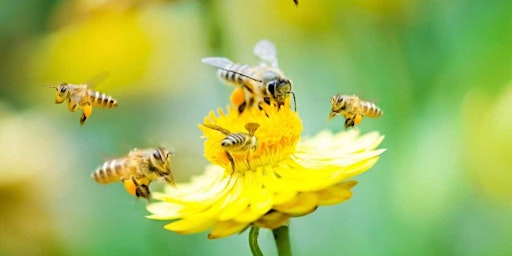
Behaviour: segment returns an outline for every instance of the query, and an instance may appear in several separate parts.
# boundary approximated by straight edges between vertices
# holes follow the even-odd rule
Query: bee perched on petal
[[[101,184],[107,184],[119,181],[122,182],[127,192],[137,197],[141,197],[149,199],[150,195],[149,184],[156,179],[162,179],[174,186],[174,179],[170,167],[170,161],[174,153],[169,151],[162,147],[157,148],[143,149],[134,149],[129,152],[127,156],[111,160],[106,162],[90,175],[95,181]]]
[[[244,126],[248,133],[241,132],[237,132],[233,133],[228,130],[216,125],[208,124],[203,124],[203,126],[211,129],[216,130],[222,133],[226,136],[221,141],[221,146],[225,151],[227,157],[231,164],[233,173],[235,170],[235,163],[234,159],[232,155],[233,152],[247,152],[246,159],[250,169],[249,155],[251,150],[256,151],[258,145],[256,137],[254,134],[260,125],[257,123],[248,123]]]
[[[104,93],[99,92],[89,88],[87,83],[81,84],[74,84],[62,83],[58,86],[52,85],[45,85],[50,88],[55,88],[56,92],[55,101],[56,104],[60,104],[67,101],[68,105],[68,110],[72,112],[82,109],[83,112],[80,119],[80,124],[84,125],[87,118],[89,118],[92,113],[92,107],[109,108],[113,108],[118,106],[117,100],[110,96]]]
[[[294,100],[295,110],[296,108],[295,95],[292,89],[292,84],[290,80],[284,76],[283,72],[278,67],[277,51],[273,43],[268,40],[260,40],[253,49],[254,54],[261,59],[260,65],[254,67],[244,64],[234,63],[229,59],[222,57],[213,57],[203,58],[202,62],[218,69],[218,76],[224,81],[229,84],[238,86],[233,93],[237,95],[243,95],[243,99],[233,101],[233,98],[238,98],[232,95],[232,103],[238,108],[238,112],[242,113],[246,108],[250,108],[255,106],[259,107],[261,103],[274,104],[280,107],[284,105],[291,94]]]
[[[375,118],[380,117],[383,113],[383,111],[373,103],[371,102],[361,100],[355,95],[350,96],[348,95],[341,95],[337,94],[331,98],[331,111],[329,115],[329,120],[336,116],[341,115],[345,116],[345,128],[352,127],[359,124],[364,116]]]

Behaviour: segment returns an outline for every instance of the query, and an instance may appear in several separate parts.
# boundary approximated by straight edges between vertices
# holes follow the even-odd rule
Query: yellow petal
[[[225,237],[233,234],[238,233],[245,229],[249,224],[247,223],[241,223],[234,221],[224,221],[226,222],[221,222],[217,224],[213,230],[208,234],[208,238],[211,239],[215,239]]]
[[[352,194],[353,193],[349,190],[358,183],[355,181],[350,181],[346,182],[343,182],[327,188],[319,191],[314,192],[318,198],[318,205],[330,205],[340,203],[351,198]]]
[[[212,219],[204,219],[194,218],[192,219],[182,219],[171,223],[164,226],[164,228],[182,234],[189,234],[203,232],[211,228],[216,222],[216,220]]]
[[[243,189],[242,196],[248,200],[249,204],[240,215],[236,216],[235,220],[239,222],[251,222],[257,219],[266,213],[272,208],[273,202],[273,194],[269,192],[267,188],[263,187],[260,179],[260,175],[254,172],[246,172],[244,179]]]
[[[221,212],[218,217],[219,221],[226,221],[232,219],[236,216],[240,214],[248,207],[249,201],[242,192],[243,190],[243,186],[242,182],[237,182],[231,191],[230,195],[230,202]]]
[[[184,206],[182,205],[164,202],[156,202],[158,203],[154,203],[150,204],[146,207],[149,212],[153,214],[148,216],[146,218],[162,220],[175,219],[181,217],[180,210],[182,210]]]
[[[278,205],[275,205],[273,209],[278,211],[284,213],[294,216],[299,216],[304,215],[313,211],[317,208],[318,203],[318,199],[315,193],[307,192],[302,192],[297,195],[294,199],[286,203]]]
[[[291,216],[290,215],[275,211],[274,211],[265,215],[256,221],[254,224],[260,227],[271,229],[275,229],[288,223]]]

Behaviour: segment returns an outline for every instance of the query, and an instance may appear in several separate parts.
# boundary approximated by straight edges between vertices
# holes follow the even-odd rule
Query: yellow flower
[[[358,130],[353,129],[335,134],[325,130],[311,138],[301,140],[302,124],[297,112],[293,111],[288,104],[279,110],[265,105],[263,110],[249,109],[241,114],[229,106],[226,113],[220,108],[217,114],[211,112],[205,119],[205,124],[216,125],[232,132],[246,132],[244,125],[251,122],[261,124],[255,133],[258,144],[257,150],[247,156],[247,152],[232,152],[235,163],[235,173],[220,142],[226,135],[218,131],[199,125],[205,136],[205,156],[213,164],[206,167],[206,172],[200,176],[194,177],[190,183],[178,184],[174,187],[167,187],[163,193],[154,193],[154,198],[161,201],[148,205],[148,209],[152,214],[148,218],[162,220],[177,220],[164,227],[181,234],[190,234],[210,230],[208,238],[220,238],[237,233],[252,225],[273,229],[287,223],[290,218],[304,215],[313,212],[318,206],[337,204],[349,199],[352,195],[350,189],[358,183],[348,179],[367,170],[375,164],[384,149],[376,149],[384,138],[375,132],[360,136]]]

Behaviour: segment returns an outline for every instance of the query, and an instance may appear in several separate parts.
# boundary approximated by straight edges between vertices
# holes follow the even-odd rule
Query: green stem
[[[252,226],[249,233],[249,242],[251,253],[252,251],[253,256],[263,256],[263,254],[258,245],[258,239],[259,231],[259,227],[255,226]]]
[[[286,225],[273,230],[273,234],[275,239],[276,245],[278,251],[278,255],[281,256],[291,256],[291,248],[289,236],[289,227]]]

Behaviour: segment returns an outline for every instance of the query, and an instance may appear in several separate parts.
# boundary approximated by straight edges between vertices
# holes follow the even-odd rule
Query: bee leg
[[[267,97],[266,99],[265,97],[264,102],[260,102],[258,105],[258,109],[264,112],[267,118],[268,117],[269,117],[267,113],[265,112],[263,106],[262,108],[261,104],[267,104],[268,106],[272,106],[269,99]]]
[[[83,125],[88,117],[92,114],[92,107],[90,103],[87,103],[87,104],[83,106],[83,111],[82,115],[80,119],[80,124]]]
[[[354,121],[354,125],[358,125],[361,121],[363,117],[364,116],[360,114],[356,114],[353,119]]]
[[[150,195],[150,191],[148,186],[144,184],[137,186],[136,191],[136,196],[138,197],[142,197],[149,201]]]
[[[345,128],[352,127],[355,125],[354,118],[352,117],[348,117],[350,118],[346,118],[345,123]]]
[[[148,185],[139,183],[133,175],[131,178],[131,179],[136,186],[135,193],[136,196],[146,198],[144,199],[149,200],[150,195],[150,191]]]
[[[83,112],[80,119],[80,124],[83,126],[87,118],[85,114]]]
[[[248,165],[249,169],[252,169],[250,162],[250,154],[251,150],[249,150],[248,149],[246,158]]]
[[[238,113],[240,114],[244,111],[246,106],[246,102],[244,101],[243,103],[238,106]]]
[[[136,196],[136,189],[137,185],[135,180],[123,177],[122,176],[121,181],[126,191],[130,194],[134,196]]]
[[[231,164],[233,173],[235,172],[235,163],[233,158],[231,154],[227,151],[225,151],[227,157]]]
[[[78,104],[74,103],[72,103],[71,99],[69,99],[68,104],[68,110],[72,112],[75,112],[78,106]]]
[[[91,103],[86,103],[83,107],[83,112],[87,118],[92,114],[92,108]]]

